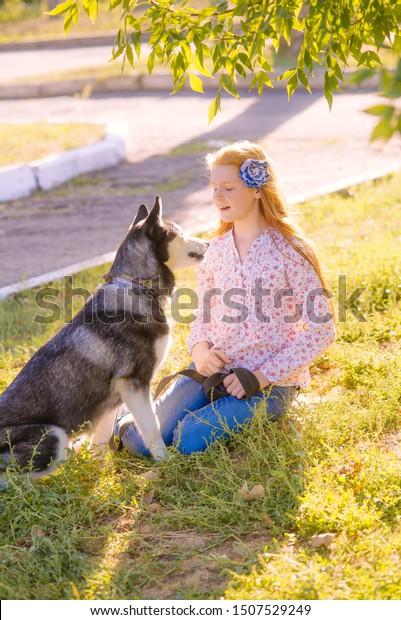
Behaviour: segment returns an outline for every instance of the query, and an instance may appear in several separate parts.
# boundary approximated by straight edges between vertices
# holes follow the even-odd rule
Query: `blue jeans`
[[[182,453],[187,455],[193,452],[205,450],[210,443],[216,440],[229,437],[230,433],[238,431],[242,425],[253,418],[254,409],[261,401],[265,400],[267,419],[274,421],[284,414],[299,391],[298,386],[275,386],[259,391],[251,398],[247,400],[242,400],[230,395],[224,396],[211,403],[209,398],[205,394],[201,385],[192,379],[180,375],[176,381],[155,404],[156,414],[159,420],[162,437],[167,446],[173,445]],[[134,423],[125,430],[122,439],[123,445],[130,453],[150,456]],[[193,364],[189,368],[195,368]]]

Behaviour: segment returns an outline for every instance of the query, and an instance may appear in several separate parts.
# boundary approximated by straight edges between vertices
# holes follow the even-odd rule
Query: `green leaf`
[[[314,70],[313,61],[310,54],[306,49],[304,52],[304,61],[306,66],[313,76]]]
[[[398,62],[394,75],[395,80],[401,82],[401,58]]]
[[[332,90],[331,82],[330,81],[330,77],[327,71],[325,72],[324,83],[324,92],[326,100],[328,101],[329,107],[331,109],[333,101]]]
[[[119,29],[117,35],[117,45],[120,46],[124,44],[125,44],[125,34],[123,30],[121,29]]]
[[[396,34],[394,38],[393,49],[394,53],[396,54],[400,54],[401,52],[401,34]]]
[[[64,31],[65,35],[66,33],[67,35],[70,30],[73,22],[73,17],[71,13],[69,13],[65,16],[63,25]]]
[[[75,4],[70,7],[70,8],[64,19],[64,31],[66,35],[70,30],[73,22],[76,26],[78,22],[79,12],[76,4]]]
[[[340,80],[343,80],[343,73],[337,61],[334,57],[329,55],[327,58],[327,65]]]
[[[75,0],[67,0],[61,4],[57,5],[54,9],[45,13],[47,15],[59,15],[67,11],[71,6],[75,4]]]
[[[117,6],[121,4],[123,0],[110,0],[109,12],[110,12],[116,8]]]
[[[280,18],[285,19],[290,19],[292,18],[291,14],[282,6],[279,6],[277,12],[277,14]]]
[[[188,75],[184,74],[181,78],[176,84],[174,90],[169,94],[174,94],[180,90],[184,85],[185,84],[188,77]]]
[[[203,93],[203,85],[201,79],[196,75],[190,72],[189,76],[191,89],[196,92]]]
[[[397,98],[401,96],[401,79],[396,79],[396,73],[391,71],[381,70],[381,85],[382,93],[387,97],[393,99]]]
[[[193,60],[193,63],[195,67],[199,72],[207,77],[211,78],[213,77],[209,70],[203,66],[203,64],[197,56],[195,56]]]
[[[238,99],[240,98],[240,97],[234,82],[232,78],[228,75],[227,74],[223,74],[220,78],[220,83],[223,88],[231,95]]]
[[[137,18],[130,14],[125,17],[125,22],[135,30],[140,31],[141,31],[141,23]]]
[[[297,74],[299,81],[311,94],[311,90],[309,82],[307,77],[305,73],[302,69],[298,69]]]
[[[288,80],[287,85],[288,99],[290,99],[295,91],[298,85],[298,77],[296,72],[292,77]]]
[[[198,59],[201,65],[203,65],[204,59],[204,57],[202,43],[199,37],[196,33],[193,33],[193,42],[195,46],[195,51],[194,58]]]
[[[266,71],[268,72],[272,72],[274,71],[271,65],[270,64],[266,59],[262,58],[259,62],[260,66]]]
[[[155,60],[155,56],[154,52],[151,52],[148,58],[147,65],[147,69],[150,76],[152,72],[153,72]]]
[[[152,50],[158,59],[162,60],[164,55],[161,45],[157,44],[158,45],[154,45]]]
[[[269,75],[265,72],[263,70],[260,75],[260,79],[263,83],[265,85],[271,88],[273,88],[273,84],[271,79]]]
[[[249,62],[248,56],[244,53],[242,52],[238,54],[238,58],[241,63],[246,67],[251,70],[251,66]]]
[[[332,51],[335,53],[339,60],[345,64],[346,65],[348,64],[347,59],[348,61],[348,47],[345,41],[343,39],[341,42],[337,42],[333,43],[332,47]]]
[[[245,69],[242,64],[238,63],[235,64],[235,69],[238,74],[245,79],[247,76]]]
[[[261,99],[263,94],[264,88],[264,84],[263,79],[261,74],[259,74],[258,79],[258,94]]]
[[[134,61],[132,48],[129,43],[126,46],[126,56],[128,61],[130,65],[134,68]]]
[[[287,70],[280,75],[280,76],[276,78],[276,81],[281,81],[292,77],[295,73],[296,75],[297,70],[296,68],[292,68],[288,70]]]
[[[206,18],[211,16],[215,14],[217,11],[216,6],[211,6],[201,10],[199,14],[199,20],[202,21]]]
[[[348,7],[345,7],[342,12],[340,17],[341,23],[341,24],[346,32],[349,29],[350,25],[350,11]]]
[[[236,16],[242,16],[246,14],[248,10],[248,2],[240,1],[239,1],[236,7],[233,12],[233,15]]]
[[[77,6],[76,6],[71,9],[72,11],[74,24],[77,25],[78,25],[79,17],[79,10]]]
[[[98,16],[98,0],[83,0],[83,7],[89,18],[92,22],[93,23],[97,20]]]
[[[223,55],[221,55],[216,58],[213,69],[215,74],[222,68],[228,70],[226,71],[230,71],[230,66],[231,64],[228,58]]]
[[[381,59],[376,52],[375,52],[371,50],[368,52],[370,60],[380,65],[382,65],[382,63]]]
[[[395,127],[391,123],[391,119],[387,118],[384,118],[375,126],[371,135],[371,141],[382,140],[387,140],[391,138],[395,131]]]
[[[219,91],[218,93],[214,99],[209,107],[208,121],[209,125],[215,117],[220,110],[221,112],[221,95]]]
[[[364,65],[368,67],[373,68],[375,67],[375,63],[381,64],[381,61],[379,57],[375,52],[371,51],[367,51],[360,55],[357,66]]]
[[[175,40],[180,41],[185,41],[189,40],[189,37],[187,37],[185,32],[176,31],[174,30],[170,30],[170,36],[174,38]]]
[[[213,35],[217,36],[216,37],[222,33],[224,29],[224,25],[222,24],[217,24],[213,29]]]
[[[289,46],[291,45],[291,34],[293,26],[293,20],[291,19],[286,19],[283,23],[283,27],[282,34]]]
[[[365,109],[364,110],[365,113],[370,114],[376,116],[382,116],[387,118],[391,118],[395,110],[394,106],[382,105],[378,105]]]
[[[141,43],[142,33],[140,32],[136,32],[131,34],[131,40],[133,45],[138,59],[140,58],[141,48]]]
[[[292,22],[292,29],[295,31],[300,32],[304,32],[304,25],[302,20],[301,22],[296,19],[295,18]]]
[[[116,51],[115,52],[113,48],[112,56],[110,60],[110,61],[113,60],[117,59],[124,51],[126,47],[126,45],[121,45],[123,46],[118,47]]]
[[[171,65],[175,83],[179,79],[186,69],[184,65],[184,61],[181,52],[179,52],[175,57],[174,55]]]
[[[372,77],[372,72],[371,70],[367,68],[363,68],[363,69],[356,70],[351,73],[347,78],[346,81],[347,83],[358,84]]]

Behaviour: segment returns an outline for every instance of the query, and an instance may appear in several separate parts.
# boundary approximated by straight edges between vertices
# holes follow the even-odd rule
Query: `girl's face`
[[[213,202],[219,212],[221,221],[226,222],[233,222],[259,216],[259,203],[260,193],[258,189],[248,188],[246,184],[240,179],[238,168],[233,165],[223,165],[215,164],[211,170],[211,186],[213,190]]]

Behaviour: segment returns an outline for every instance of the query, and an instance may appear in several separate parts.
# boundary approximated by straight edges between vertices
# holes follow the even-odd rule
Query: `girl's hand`
[[[239,380],[233,372],[224,379],[223,383],[228,393],[240,399],[245,395],[245,391],[242,386]],[[268,386],[269,382],[265,375],[259,370],[257,370],[252,372],[258,380],[260,385],[260,390]]]
[[[264,389],[266,387],[271,384],[269,380],[267,378],[262,372],[261,370],[257,370],[253,371],[253,373],[256,377],[258,380],[260,385],[260,389]]]
[[[231,364],[232,362],[226,355],[224,352],[219,349],[212,349],[195,351],[196,344],[192,351],[192,357],[197,371],[201,374],[208,377],[217,372],[221,371],[226,364]]]
[[[223,383],[226,389],[229,394],[240,399],[245,395],[245,391],[237,376],[233,372],[223,379]]]

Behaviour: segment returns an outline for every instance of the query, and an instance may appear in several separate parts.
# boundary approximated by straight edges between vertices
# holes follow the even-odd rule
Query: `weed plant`
[[[360,323],[348,310],[346,322],[338,322],[338,341],[311,366],[312,388],[300,396],[287,415],[276,424],[266,421],[263,399],[256,408],[252,422],[228,440],[210,445],[205,452],[184,456],[172,450],[172,458],[156,464],[150,459],[132,456],[125,451],[96,457],[84,446],[79,452],[71,451],[65,463],[56,474],[36,481],[10,470],[6,486],[0,496],[1,541],[0,556],[0,596],[4,599],[159,599],[170,598],[203,599],[399,599],[401,595],[401,458],[400,437],[401,391],[400,214],[401,174],[302,205],[301,225],[317,247],[328,272],[330,285],[337,294],[338,275],[346,274],[348,296],[357,288],[365,288],[357,304],[365,320]],[[1,390],[6,387],[28,359],[63,323],[43,324],[33,322],[35,291],[26,291],[0,303],[1,342]],[[174,323],[172,352],[156,378],[189,363],[185,343],[190,326]],[[77,275],[74,284],[92,290],[106,269],[102,267]],[[245,502],[238,492],[245,484],[264,487],[264,496]],[[178,273],[177,285],[195,287],[196,275],[193,269]],[[333,535],[325,546],[313,546],[314,536],[329,533]]]

